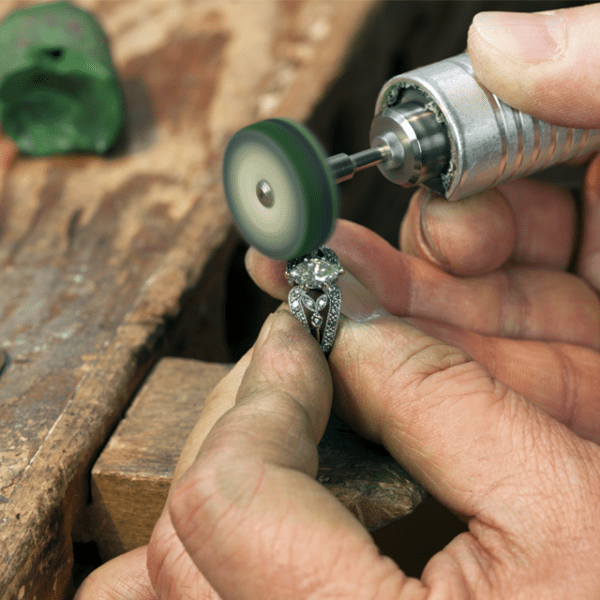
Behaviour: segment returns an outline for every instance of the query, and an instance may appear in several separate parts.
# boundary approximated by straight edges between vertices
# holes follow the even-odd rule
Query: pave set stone
[[[307,255],[288,261],[286,277],[291,285],[296,284],[289,293],[288,302],[293,314],[319,339],[319,329],[323,323],[323,318],[320,313],[329,305],[325,326],[320,343],[325,355],[330,351],[334,341],[341,307],[341,292],[335,282],[343,270],[334,252],[329,247],[324,246]],[[314,299],[310,294],[321,290],[323,293]],[[308,310],[310,317],[310,326],[304,309]]]

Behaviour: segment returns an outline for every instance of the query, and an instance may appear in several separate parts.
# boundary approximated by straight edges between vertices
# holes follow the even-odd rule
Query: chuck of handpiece
[[[420,102],[410,98],[405,101],[384,109],[377,114],[371,125],[371,140],[372,148],[353,154],[338,154],[327,159],[329,166],[337,183],[351,179],[356,172],[377,164],[387,178],[402,186],[414,186],[438,178],[447,166],[449,159],[449,142],[445,125],[439,121],[424,101]]]

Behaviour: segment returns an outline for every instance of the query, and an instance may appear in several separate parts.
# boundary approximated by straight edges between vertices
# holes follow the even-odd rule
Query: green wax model
[[[123,113],[121,90],[111,58],[107,37],[94,16],[66,1],[23,8],[10,14],[0,24],[0,123],[5,133],[13,139],[21,151],[36,156],[41,156],[79,150],[102,153],[108,150],[116,140],[122,127]]]

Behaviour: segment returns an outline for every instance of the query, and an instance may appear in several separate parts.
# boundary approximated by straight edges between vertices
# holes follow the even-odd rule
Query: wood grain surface
[[[355,35],[371,9],[372,2],[260,2],[118,1],[82,0],[76,3],[96,14],[110,38],[114,60],[121,78],[127,114],[125,134],[109,156],[74,155],[36,159],[17,155],[3,178],[0,198],[0,346],[10,355],[10,364],[0,378],[0,598],[63,598],[68,588],[72,563],[71,528],[89,493],[87,479],[92,464],[148,369],[164,351],[165,334],[180,312],[181,298],[198,283],[208,262],[219,252],[232,227],[220,185],[220,158],[229,135],[250,122],[285,111],[285,116],[305,121],[334,78]],[[30,2],[0,2],[0,17]],[[208,352],[219,341],[205,341]]]
[[[155,367],[129,408],[92,469],[92,501],[88,514],[92,538],[98,543],[103,561],[122,553],[148,543],[152,531],[165,502],[179,455],[202,410],[205,400],[213,388],[229,372],[230,366],[188,359],[164,358]]]

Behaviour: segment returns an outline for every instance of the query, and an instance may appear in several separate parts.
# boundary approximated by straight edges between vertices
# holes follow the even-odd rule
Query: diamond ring
[[[341,292],[335,281],[345,272],[339,262],[337,255],[329,247],[323,246],[316,250],[297,258],[288,261],[285,276],[289,284],[295,286],[290,291],[288,297],[288,303],[292,312],[305,326],[320,344],[322,350],[327,357],[331,349],[335,338],[341,307]],[[322,313],[327,309],[325,321]]]

